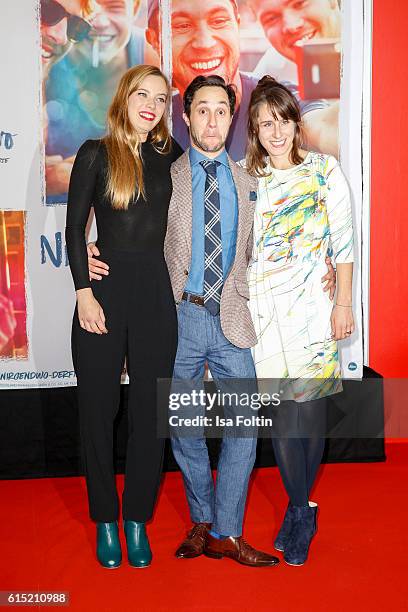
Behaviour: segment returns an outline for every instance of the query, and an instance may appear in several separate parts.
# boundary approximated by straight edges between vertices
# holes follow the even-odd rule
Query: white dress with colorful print
[[[318,379],[319,383],[313,392],[308,391],[299,400],[315,399],[341,390],[337,343],[331,339],[330,319],[333,305],[327,292],[323,292],[321,279],[327,272],[325,257],[330,254],[334,264],[353,262],[353,237],[350,195],[348,186],[337,160],[332,156],[309,152],[303,163],[286,170],[278,170],[268,166],[269,177],[259,179],[257,207],[255,213],[253,258],[249,269],[250,307],[258,339],[253,354],[258,378]]]

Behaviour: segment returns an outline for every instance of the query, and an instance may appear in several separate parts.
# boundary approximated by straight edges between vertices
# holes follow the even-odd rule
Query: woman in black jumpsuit
[[[144,525],[151,517],[160,481],[164,440],[157,437],[156,424],[157,378],[171,378],[177,345],[177,321],[174,301],[163,251],[171,189],[170,164],[183,152],[168,135],[166,120],[169,92],[167,81],[155,67],[139,66],[128,71],[123,77],[116,96],[127,94],[128,117],[137,133],[136,139],[143,172],[144,193],[136,194],[125,209],[115,208],[107,192],[110,159],[104,139],[85,142],[78,152],[72,172],[68,200],[66,238],[69,260],[78,300],[72,327],[72,351],[77,380],[82,447],[91,518],[97,523],[97,558],[104,567],[117,567],[122,563],[118,531],[119,506],[113,467],[113,423],[119,407],[120,383],[125,357],[130,381],[128,400],[129,432],[122,510],[130,565],[143,568],[151,563],[151,553]],[[101,282],[90,283],[85,236],[86,223],[93,205],[99,235],[97,245],[102,259],[109,264],[109,275]],[[160,116],[161,129],[166,131],[171,149],[161,153],[163,143],[154,142],[152,125],[156,125]]]

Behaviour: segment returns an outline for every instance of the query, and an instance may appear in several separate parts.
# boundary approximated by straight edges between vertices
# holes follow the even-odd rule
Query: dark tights
[[[315,480],[321,461],[325,444],[326,410],[326,399],[320,399],[301,403],[292,401],[283,402],[274,412],[273,426],[274,430],[274,436],[272,440],[275,457],[285,488],[292,504],[298,506],[308,506],[309,495]]]

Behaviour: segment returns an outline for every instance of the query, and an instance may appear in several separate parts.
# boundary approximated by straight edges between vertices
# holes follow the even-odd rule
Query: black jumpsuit
[[[123,503],[123,518],[143,523],[151,518],[160,480],[164,440],[157,437],[156,426],[157,378],[171,378],[177,346],[177,321],[174,300],[163,252],[171,190],[170,164],[183,152],[174,141],[170,154],[159,154],[149,142],[141,144],[146,197],[130,203],[127,210],[115,210],[105,195],[107,164],[107,152],[102,141],[87,140],[79,150],[72,170],[67,209],[66,239],[69,261],[76,289],[90,287],[105,313],[107,334],[89,333],[80,327],[76,309],[72,329],[72,348],[74,367],[77,374],[81,440],[91,519],[101,522],[112,522],[118,520],[119,508],[113,465],[113,423],[119,407],[121,373],[126,359],[130,383],[128,399],[129,430]],[[85,230],[92,205],[95,211],[100,259],[109,264],[109,276],[90,282],[85,237]]]

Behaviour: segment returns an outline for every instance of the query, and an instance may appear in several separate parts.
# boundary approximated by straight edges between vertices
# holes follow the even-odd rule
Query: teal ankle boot
[[[124,521],[124,528],[126,539],[129,564],[133,567],[140,568],[148,567],[151,563],[152,559],[152,554],[146,532],[145,523],[141,523],[133,521]]]
[[[119,537],[117,522],[108,522],[110,523],[96,522],[97,530],[97,558],[99,562],[103,567],[111,569],[117,568],[121,565],[122,555]]]

